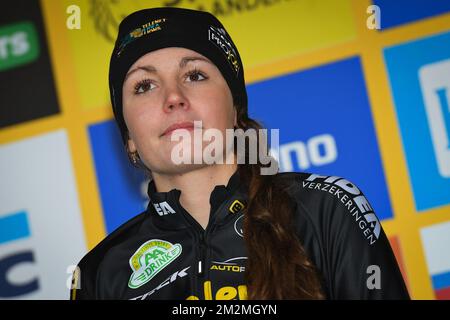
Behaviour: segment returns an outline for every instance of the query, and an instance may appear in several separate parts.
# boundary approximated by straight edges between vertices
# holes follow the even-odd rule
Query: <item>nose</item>
[[[167,87],[167,94],[163,109],[164,109],[164,112],[168,113],[172,112],[176,109],[178,108],[187,110],[189,108],[189,104],[188,100],[185,96],[182,91],[177,85],[174,85],[170,87]]]

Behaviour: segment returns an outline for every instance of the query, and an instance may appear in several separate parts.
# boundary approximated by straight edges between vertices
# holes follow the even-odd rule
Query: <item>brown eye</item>
[[[140,81],[135,85],[134,89],[134,93],[137,94],[142,94],[148,91],[154,89],[150,86],[154,85],[151,80],[147,79],[143,79],[145,80]]]
[[[186,76],[190,83],[191,82],[196,82],[206,80],[207,78],[204,74],[197,70],[193,70],[193,71],[188,72]]]

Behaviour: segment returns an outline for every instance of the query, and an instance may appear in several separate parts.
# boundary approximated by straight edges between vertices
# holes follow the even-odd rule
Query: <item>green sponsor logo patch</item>
[[[163,269],[178,257],[182,251],[182,246],[179,244],[173,244],[167,241],[157,239],[153,239],[142,244],[136,252],[132,256],[129,261],[131,267],[133,272],[129,280],[128,286],[133,289],[139,288],[150,280]]]
[[[4,26],[0,26],[0,71],[2,71],[16,67],[25,64],[29,63],[37,59],[39,55],[39,43],[37,33],[34,24],[26,21],[25,22],[21,22]]]

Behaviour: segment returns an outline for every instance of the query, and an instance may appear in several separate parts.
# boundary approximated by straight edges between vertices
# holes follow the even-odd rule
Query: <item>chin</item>
[[[204,167],[208,166],[208,164],[179,164],[179,165],[172,163],[169,159],[166,163],[158,168],[153,169],[152,172],[155,172],[159,174],[170,175],[180,175],[185,174],[192,171],[200,169]]]

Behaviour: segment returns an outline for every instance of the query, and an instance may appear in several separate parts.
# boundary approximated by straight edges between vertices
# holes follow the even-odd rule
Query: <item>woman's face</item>
[[[130,67],[123,85],[123,114],[129,133],[128,147],[130,152],[138,151],[140,158],[152,172],[163,173],[181,173],[189,170],[193,165],[176,165],[171,158],[172,148],[181,141],[171,141],[171,133],[166,131],[170,126],[182,123],[192,123],[196,121],[201,121],[203,131],[212,128],[218,129],[222,134],[225,146],[225,130],[233,128],[236,123],[236,114],[230,89],[219,70],[209,59],[194,51],[185,48],[169,47],[148,53],[140,58]],[[210,142],[202,142],[202,150],[206,145]],[[189,134],[193,138],[193,131],[189,130]],[[192,140],[192,160],[194,142]]]

